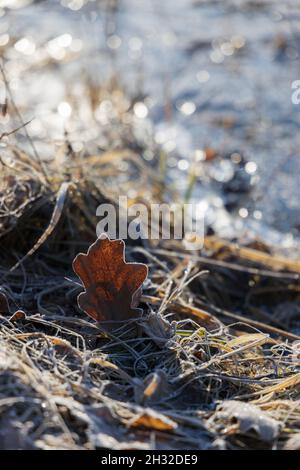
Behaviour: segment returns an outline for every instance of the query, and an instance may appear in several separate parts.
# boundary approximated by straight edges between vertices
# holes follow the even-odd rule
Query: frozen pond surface
[[[300,219],[299,191],[300,173],[300,105],[292,104],[292,83],[300,78],[300,5],[296,2],[241,0],[175,0],[147,0],[93,1],[73,0],[28,2],[24,1],[3,0],[0,21],[0,46],[9,40],[14,44],[5,57],[16,99],[31,118],[30,108],[36,118],[29,129],[44,139],[63,136],[63,121],[70,112],[66,104],[69,88],[80,96],[80,81],[83,75],[90,75],[94,83],[103,84],[112,74],[120,77],[130,95],[138,99],[137,117],[153,125],[154,138],[169,156],[169,176],[184,193],[192,161],[196,162],[199,177],[191,198],[207,211],[209,220],[221,233],[230,234],[250,228],[267,239],[288,247],[294,238],[299,239]],[[210,162],[201,162],[206,148],[221,156]],[[50,54],[60,65],[46,65]],[[65,61],[68,53],[75,59]]]

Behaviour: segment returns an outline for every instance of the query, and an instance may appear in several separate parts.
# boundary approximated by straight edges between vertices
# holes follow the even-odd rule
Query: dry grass
[[[3,167],[1,209],[1,289],[9,298],[12,312],[22,307],[27,314],[19,319],[1,316],[1,377],[0,381],[1,429],[6,429],[0,440],[3,448],[212,448],[284,447],[298,430],[300,423],[300,405],[299,398],[300,370],[294,343],[299,322],[298,298],[299,275],[290,271],[278,272],[275,257],[273,266],[261,264],[259,259],[245,259],[241,250],[233,252],[219,240],[216,249],[211,249],[216,239],[206,238],[206,249],[199,255],[187,255],[178,242],[160,242],[159,246],[127,246],[128,258],[146,261],[151,271],[143,296],[144,316],[109,335],[88,320],[76,307],[76,296],[81,289],[71,270],[71,261],[77,252],[84,249],[92,241],[95,207],[108,196],[112,201],[116,195],[101,193],[102,167],[115,172],[115,162],[126,157],[132,162],[132,172],[138,171],[143,186],[146,178],[148,187],[155,188],[156,180],[144,165],[135,164],[139,159],[129,151],[87,158],[93,181],[86,176],[78,180],[72,175],[63,192],[59,178],[52,187],[58,187],[58,196],[37,176],[28,175],[23,159],[17,159],[13,170]],[[230,400],[236,400],[240,408],[230,408]],[[245,403],[255,404],[255,408],[244,409]],[[37,249],[24,256],[35,244]]]
[[[176,197],[159,174],[160,154],[149,165],[141,157],[134,138],[120,118],[119,126],[107,140],[112,142],[117,132],[120,144],[113,150],[74,152],[68,138],[59,152],[68,156],[62,173],[59,154],[46,166],[10,138],[1,156],[0,203],[0,230],[1,248],[0,289],[8,297],[12,314],[21,308],[26,315],[0,315],[0,444],[1,448],[84,449],[106,448],[121,449],[199,449],[300,448],[300,371],[297,344],[300,321],[299,292],[299,262],[277,257],[264,247],[242,247],[208,236],[203,251],[191,254],[183,250],[181,242],[171,241],[127,243],[127,259],[147,262],[150,271],[142,299],[144,314],[109,335],[77,309],[76,298],[82,288],[71,269],[72,260],[79,251],[84,251],[95,238],[96,208],[103,201],[116,202],[118,196],[132,189],[132,202],[157,202]]]

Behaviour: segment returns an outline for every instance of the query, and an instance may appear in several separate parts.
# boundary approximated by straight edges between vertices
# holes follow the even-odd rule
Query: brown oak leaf
[[[83,282],[86,291],[78,295],[78,305],[87,314],[95,320],[99,322],[104,321],[123,321],[137,316],[141,311],[136,308],[139,302],[141,293],[141,287],[148,274],[148,269],[146,265],[138,263],[126,263],[124,256],[125,244],[123,240],[112,240],[102,235],[89,249],[87,254],[81,254],[77,255],[73,262],[73,270]]]

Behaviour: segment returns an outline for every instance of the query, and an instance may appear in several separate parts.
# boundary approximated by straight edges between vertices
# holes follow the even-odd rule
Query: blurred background
[[[159,159],[159,166],[168,187],[178,190],[184,201],[196,203],[200,214],[205,212],[210,227],[220,235],[232,237],[254,235],[288,250],[298,246],[300,224],[299,183],[300,106],[292,103],[292,83],[300,78],[300,1],[284,2],[277,0],[93,0],[0,0],[0,54],[11,92],[24,120],[31,120],[27,127],[43,160],[65,159],[58,151],[67,138],[75,152],[131,147],[149,164]],[[2,132],[9,132],[18,125],[13,114],[3,112],[0,122]],[[3,79],[0,83],[0,102],[5,106],[7,91]],[[21,132],[18,139],[26,145],[25,136]]]

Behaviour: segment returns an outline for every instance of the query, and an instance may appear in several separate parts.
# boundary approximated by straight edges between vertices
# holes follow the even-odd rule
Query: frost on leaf
[[[137,316],[141,311],[136,308],[139,302],[141,293],[141,287],[148,274],[148,269],[146,265],[138,263],[126,263],[124,256],[125,246],[123,240],[111,240],[105,236],[101,236],[89,249],[87,254],[80,254],[74,259],[73,266],[74,271],[82,281],[86,291],[82,293],[78,296],[78,304],[81,309],[96,321],[124,321]]]

